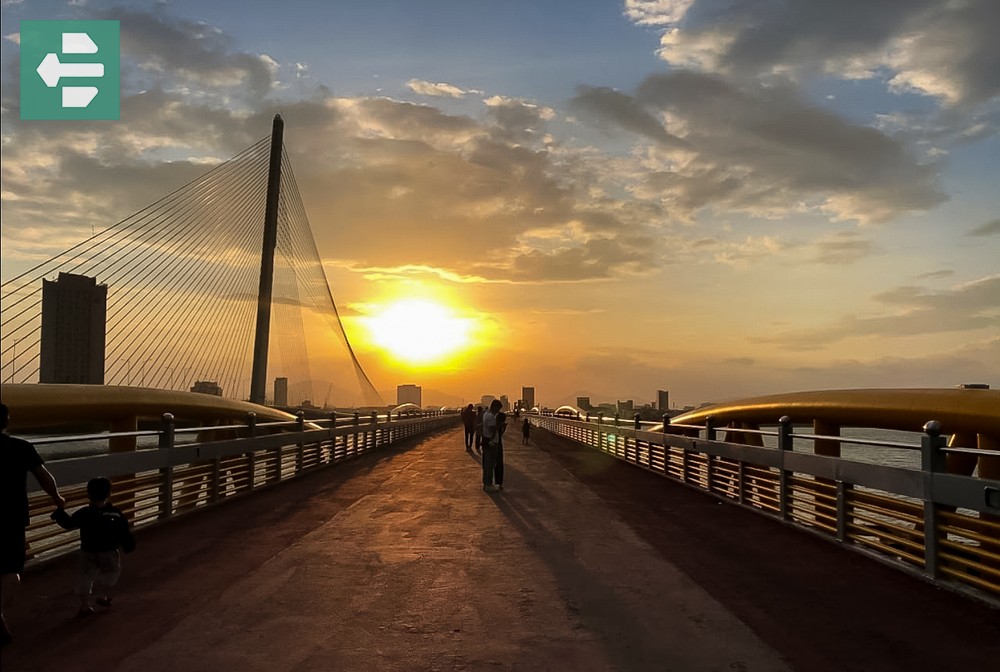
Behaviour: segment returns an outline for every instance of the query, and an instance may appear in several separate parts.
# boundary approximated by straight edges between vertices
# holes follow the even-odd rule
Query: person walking
[[[531,428],[530,424],[527,418],[523,419],[522,427],[523,445],[528,445],[529,439]]]
[[[474,421],[475,447],[477,452],[482,453],[483,435],[483,427],[484,409],[482,406],[478,406]]]
[[[124,514],[110,503],[111,483],[107,477],[93,478],[87,484],[89,505],[79,509],[70,515],[60,506],[50,517],[66,530],[80,529],[80,555],[78,575],[75,591],[81,601],[77,617],[85,617],[93,615],[95,611],[92,601],[92,594],[95,584],[103,590],[96,603],[106,608],[112,605],[111,589],[121,576],[121,552],[130,553],[136,548],[128,521]]]
[[[465,434],[465,447],[467,451],[471,453],[475,442],[475,430],[476,412],[471,402],[461,411],[461,418],[464,426]]]
[[[503,488],[503,455],[502,438],[506,425],[506,415],[501,411],[502,405],[500,401],[495,399],[491,403],[489,409],[483,414],[482,468],[483,490],[487,492],[494,492]]]
[[[12,642],[12,635],[6,620],[6,614],[12,602],[24,568],[27,546],[25,530],[30,521],[29,507],[27,495],[27,473],[32,474],[57,507],[65,506],[65,502],[51,473],[47,470],[41,457],[31,443],[8,435],[9,409],[5,404],[0,404],[0,503],[2,522],[0,529],[0,609],[0,623],[2,627],[0,634],[0,644],[6,646]]]

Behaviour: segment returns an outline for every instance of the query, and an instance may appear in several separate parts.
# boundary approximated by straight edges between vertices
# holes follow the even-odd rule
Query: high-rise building
[[[669,409],[669,391],[665,390],[657,390],[657,410],[663,412],[667,412]]]
[[[104,384],[107,300],[107,285],[97,283],[96,278],[60,272],[56,281],[43,280],[40,356],[40,383]]]
[[[274,385],[273,402],[275,406],[282,407],[288,407],[288,381],[287,377],[279,377],[274,379]]]
[[[584,397],[576,397],[576,406],[581,410],[586,411],[590,411],[592,408],[589,395]]]
[[[630,413],[634,411],[634,405],[633,400],[617,400],[617,412],[620,414]]]
[[[523,407],[530,411],[531,409],[535,407],[535,387],[522,387],[522,392],[521,399],[523,403]]]
[[[401,405],[407,403],[412,403],[421,408],[422,387],[416,385],[409,384],[397,386],[397,405]]]
[[[480,404],[484,409],[488,409],[490,405],[495,398],[495,395],[482,395],[480,402]]]
[[[501,395],[500,398],[501,405],[501,409],[505,412],[510,411],[510,407],[509,400],[507,395]]]
[[[223,391],[216,381],[196,381],[194,385],[190,388],[191,392],[214,395],[215,396],[222,396]]]

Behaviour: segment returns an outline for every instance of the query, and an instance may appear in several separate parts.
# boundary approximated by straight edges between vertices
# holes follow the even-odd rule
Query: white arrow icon
[[[97,53],[99,49],[87,33],[62,33],[62,49],[63,53]]]
[[[48,53],[36,70],[49,88],[57,86],[60,78],[65,77],[104,77],[104,65],[100,63],[61,63],[55,53]]]
[[[99,91],[97,87],[64,87],[62,90],[62,106],[65,108],[86,108],[97,95]]]

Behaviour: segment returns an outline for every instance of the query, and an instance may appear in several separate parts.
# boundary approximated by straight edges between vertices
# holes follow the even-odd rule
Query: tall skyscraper
[[[416,385],[409,384],[397,386],[397,405],[401,405],[407,403],[412,403],[421,408],[422,387]]]
[[[502,410],[506,412],[510,410],[509,400],[506,395],[500,395],[501,406]]]
[[[530,411],[535,405],[535,391],[534,387],[522,387],[522,394],[521,398],[525,408]]]
[[[88,276],[60,272],[56,281],[43,280],[40,356],[40,383],[104,384],[107,304],[107,286]]]
[[[274,379],[274,392],[273,397],[275,406],[284,407],[288,406],[288,381],[287,377],[279,377]]]
[[[657,390],[657,409],[662,412],[667,412],[669,409],[669,392],[666,390]]]

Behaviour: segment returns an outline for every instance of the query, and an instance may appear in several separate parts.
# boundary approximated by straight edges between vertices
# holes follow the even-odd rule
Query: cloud
[[[674,66],[697,68],[739,78],[833,76],[845,79],[882,79],[892,92],[914,91],[942,99],[947,105],[978,105],[1000,94],[1000,45],[995,37],[1000,27],[1000,13],[994,0],[917,0],[873,3],[860,0],[830,4],[824,0],[800,0],[790,3],[735,3],[724,0],[669,1],[657,2],[626,2],[626,16],[639,24],[662,29],[660,56]]]
[[[636,24],[646,26],[664,26],[679,23],[696,0],[625,0],[625,15]]]
[[[406,82],[406,87],[420,95],[436,97],[443,97],[462,98],[469,92],[451,84],[443,83],[433,83],[421,80],[412,79]]]
[[[682,147],[686,144],[679,138],[668,132],[661,121],[654,116],[633,97],[606,87],[596,87],[580,86],[577,90],[577,95],[572,101],[575,107],[585,112],[590,112],[600,118],[611,120],[625,130],[633,132],[667,146]]]
[[[978,237],[982,237],[1000,235],[1000,217],[980,225],[967,233],[968,236]]]
[[[134,63],[140,74],[133,75],[140,80],[166,88],[183,87],[193,95],[221,89],[229,95],[248,96],[253,100],[266,95],[273,89],[276,70],[274,61],[268,57],[233,50],[231,41],[218,29],[204,22],[195,22],[168,16],[161,13],[151,13],[119,7],[98,17],[121,21],[121,46],[124,63]]]
[[[873,299],[887,307],[887,314],[868,316],[849,315],[825,327],[780,333],[771,337],[754,339],[758,342],[774,342],[793,349],[815,349],[851,337],[905,337],[926,334],[985,329],[1000,329],[1000,275],[986,277],[938,292],[915,286],[900,286],[876,295]]]
[[[826,264],[839,265],[848,265],[868,256],[878,253],[880,249],[870,240],[865,238],[856,232],[843,231],[826,236],[815,243],[817,250],[815,261]]]
[[[602,119],[662,143],[665,136],[672,146],[655,158],[659,165],[650,165],[634,193],[649,198],[659,193],[666,206],[689,218],[700,207],[708,206],[773,218],[808,209],[828,213],[833,219],[875,223],[887,221],[905,212],[927,210],[947,198],[937,185],[937,166],[918,162],[901,142],[874,129],[858,125],[806,103],[789,87],[736,86],[717,76],[685,71],[647,77],[633,95],[581,86],[573,102]],[[664,122],[674,131],[667,137]],[[660,114],[664,124],[654,118],[653,112]]]
[[[541,141],[545,123],[556,117],[554,110],[522,99],[499,96],[493,96],[483,101],[487,108],[488,115],[494,122],[493,132],[496,137],[504,142],[522,144],[531,144]]]

